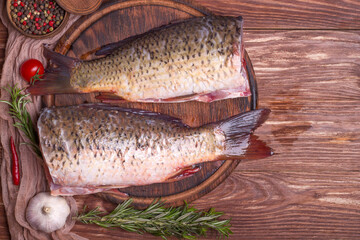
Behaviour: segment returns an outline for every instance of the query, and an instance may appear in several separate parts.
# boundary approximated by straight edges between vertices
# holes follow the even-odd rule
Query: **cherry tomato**
[[[44,67],[41,62],[35,59],[30,59],[21,64],[20,73],[23,79],[30,83],[31,83],[34,81],[39,79],[44,73]]]

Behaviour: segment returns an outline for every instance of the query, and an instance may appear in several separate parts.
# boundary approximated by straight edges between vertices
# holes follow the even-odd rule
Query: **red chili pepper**
[[[35,9],[37,6],[37,4],[35,3],[33,5]]]
[[[49,21],[49,25],[52,27],[54,25],[54,21]]]
[[[28,23],[25,21],[24,20],[23,25],[26,25]]]
[[[20,2],[20,4],[23,8],[25,6],[23,2]]]
[[[19,161],[14,142],[13,137],[10,137],[11,150],[12,154],[12,170],[13,184],[15,185],[19,185],[20,181]]]
[[[13,3],[14,8],[15,7],[18,7],[18,3]]]
[[[18,12],[17,15],[20,16],[22,15],[22,12]]]

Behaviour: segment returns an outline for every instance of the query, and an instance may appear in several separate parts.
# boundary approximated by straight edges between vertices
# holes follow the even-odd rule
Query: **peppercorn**
[[[10,15],[14,23],[21,29],[25,32],[29,34],[39,35],[43,35],[53,31],[59,26],[64,18],[65,12],[55,1],[45,0],[14,0],[10,6]]]

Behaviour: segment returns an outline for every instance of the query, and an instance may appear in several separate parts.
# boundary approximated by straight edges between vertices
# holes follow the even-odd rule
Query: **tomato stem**
[[[36,72],[36,73],[30,80],[30,84],[33,85],[34,85],[36,81],[40,81],[43,79],[41,79],[43,75],[44,74],[39,74],[40,67],[39,67]]]

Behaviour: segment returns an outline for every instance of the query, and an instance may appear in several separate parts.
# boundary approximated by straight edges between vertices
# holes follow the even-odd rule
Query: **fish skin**
[[[62,186],[84,188],[99,186],[119,186],[142,185],[165,181],[178,172],[181,168],[213,159],[222,152],[224,145],[224,136],[220,133],[215,133],[213,127],[190,128],[178,121],[160,118],[156,115],[150,115],[134,113],[130,111],[106,110],[81,106],[49,108],[43,110],[38,121],[38,127],[41,149],[53,183]]]
[[[95,91],[104,92],[112,92],[128,100],[135,101],[143,99],[153,99],[157,98],[164,99],[187,95],[213,92],[220,89],[230,89],[236,86],[244,85],[246,80],[241,72],[241,36],[242,22],[239,18],[211,16],[186,21],[157,31],[153,31],[122,46],[106,57],[94,61],[84,62],[73,70],[70,81],[73,87],[82,92],[91,92]]]
[[[212,16],[195,18],[156,29],[130,39],[126,39],[117,44],[104,47],[108,56],[88,61],[82,61],[55,54],[45,54],[51,50],[47,50],[43,52],[51,61],[60,63],[60,68],[50,68],[43,77],[49,81],[39,81],[34,85],[29,87],[28,91],[33,94],[49,94],[77,92],[109,92],[128,101],[149,102],[167,101],[176,102],[196,100],[206,102],[217,100],[251,95],[246,70],[243,64],[244,52],[242,40],[242,28],[243,22],[241,17]]]
[[[49,183],[52,195],[76,195],[89,194],[119,188],[178,180],[184,170],[191,168],[196,164],[209,161],[264,158],[273,154],[272,150],[263,142],[251,133],[265,121],[270,113],[270,109],[260,109],[236,115],[221,121],[194,128],[185,125],[178,119],[157,113],[133,109],[125,109],[110,105],[102,104],[84,104],[76,106],[44,108],[37,122],[40,146],[45,164],[45,173]]]

